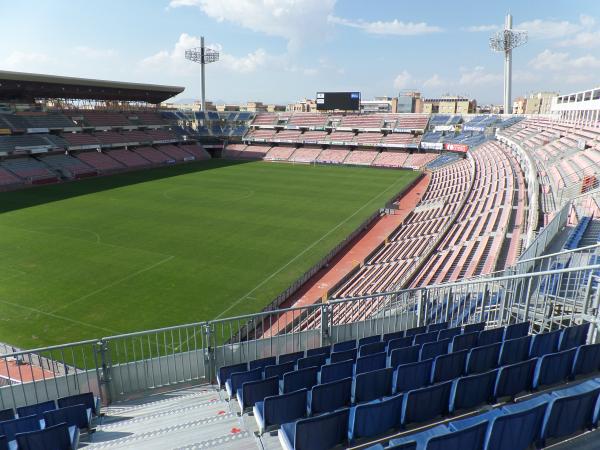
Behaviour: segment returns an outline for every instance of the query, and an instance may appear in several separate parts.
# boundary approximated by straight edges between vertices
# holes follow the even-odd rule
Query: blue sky
[[[489,51],[488,38],[502,23],[508,9],[514,14],[515,27],[529,31],[529,43],[514,52],[513,96],[539,90],[551,90],[565,93],[600,85],[600,4],[597,0],[579,1],[490,1],[320,0],[117,0],[88,1],[62,0],[0,0],[0,69],[186,86],[183,98],[197,98],[199,94],[199,67],[183,59],[183,51],[198,44],[200,35],[206,36],[206,42],[221,51],[221,61],[207,67],[207,96],[209,100],[235,102],[251,100],[284,103],[305,97],[314,97],[317,90],[360,90],[365,98],[381,95],[395,95],[401,89],[418,89],[428,97],[451,93],[477,98],[480,103],[500,103],[502,96],[502,57]]]

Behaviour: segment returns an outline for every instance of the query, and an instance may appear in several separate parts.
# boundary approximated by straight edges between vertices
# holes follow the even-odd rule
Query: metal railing
[[[489,326],[500,326],[524,320],[532,320],[532,333],[551,330],[586,321],[593,323],[595,340],[600,322],[598,311],[600,290],[598,286],[600,265],[583,266],[506,275],[398,291],[298,307],[107,337],[69,344],[17,352],[0,356],[0,372],[9,374],[0,385],[0,409],[30,404],[79,392],[92,391],[100,395],[105,404],[165,388],[213,381],[218,367],[225,365],[312,348],[354,338],[397,331],[425,324],[448,321],[452,327],[485,320]],[[43,370],[35,364],[36,357],[51,361],[50,370]],[[317,317],[301,329],[294,327],[310,316]],[[285,314],[286,322],[279,321]]]

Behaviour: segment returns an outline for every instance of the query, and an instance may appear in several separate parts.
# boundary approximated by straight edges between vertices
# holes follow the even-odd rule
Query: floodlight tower
[[[201,107],[202,111],[206,111],[205,96],[205,65],[219,60],[219,51],[204,47],[204,38],[202,35],[201,40],[201,46],[195,48],[189,49],[185,51],[185,57],[186,59],[201,65]]]
[[[512,50],[527,43],[528,36],[526,31],[512,30],[512,15],[508,13],[505,20],[505,30],[498,32],[489,39],[490,48],[495,51],[504,53],[504,113],[508,114],[512,112],[511,103],[512,71]]]

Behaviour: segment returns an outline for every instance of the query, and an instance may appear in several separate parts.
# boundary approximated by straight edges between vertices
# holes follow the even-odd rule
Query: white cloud
[[[446,80],[442,79],[438,74],[434,74],[429,78],[422,83],[422,85],[426,88],[438,88],[447,84]]]
[[[567,62],[569,57],[568,53],[560,52],[554,52],[548,49],[546,49],[534,57],[529,63],[533,67],[538,70],[552,70],[556,71],[561,70],[566,67]]]
[[[197,7],[208,16],[220,22],[230,22],[251,30],[272,36],[276,36],[286,39],[291,48],[300,46],[303,40],[313,38],[321,39],[327,28],[327,17],[332,13],[336,0],[170,0],[169,8],[188,6],[193,6]]]
[[[475,26],[471,26],[462,28],[463,31],[472,32],[487,32],[496,31],[500,29],[501,29],[501,27],[497,25],[473,25]]]
[[[536,19],[534,20],[520,23],[514,28],[527,31],[530,37],[544,39],[554,39],[572,35],[582,29],[582,23],[574,23],[567,21],[558,21],[550,20]]]
[[[411,83],[414,81],[411,75],[407,70],[403,70],[400,74],[398,74],[394,80],[393,84],[395,89],[399,90],[404,89],[411,87]]]
[[[592,31],[585,31],[580,33],[579,33],[570,39],[567,39],[560,43],[559,45],[563,47],[572,47],[591,48],[600,46],[600,31],[590,32]]]
[[[426,22],[403,22],[396,19],[392,21],[375,21],[371,22],[360,20],[353,21],[348,19],[337,17],[332,15],[327,18],[330,23],[361,29],[369,34],[388,35],[419,35],[444,31],[440,27],[427,24]]]
[[[190,74],[197,70],[196,65],[185,59],[185,50],[191,48],[200,46],[200,38],[182,33],[171,51],[163,50],[143,59],[140,64],[144,69],[165,70],[175,74]],[[210,44],[206,46],[220,51],[220,60],[218,63],[223,70],[241,73],[247,73],[255,71],[260,67],[264,65],[269,57],[266,51],[260,48],[241,57],[237,57],[223,52],[220,44]]]
[[[39,71],[44,72],[43,67],[56,61],[54,59],[44,54],[36,52],[27,52],[15,50],[10,53],[2,60],[0,60],[0,65],[4,68],[9,70],[30,71]]]
[[[500,83],[502,81],[503,77],[501,73],[497,73],[487,72],[483,66],[477,66],[471,69],[467,68],[461,68],[461,76],[459,80],[459,84],[464,86],[481,85],[487,85]]]
[[[108,49],[94,48],[80,45],[74,48],[74,52],[78,55],[93,59],[111,58],[117,55],[116,51],[112,49]]]

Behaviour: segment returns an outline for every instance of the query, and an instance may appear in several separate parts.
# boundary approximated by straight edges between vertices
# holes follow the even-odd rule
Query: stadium
[[[531,30],[514,26],[509,13],[502,27],[495,27],[488,46],[504,58],[503,88],[494,93],[504,104],[486,109],[464,96],[422,96],[405,90],[393,98],[366,99],[361,91],[328,90],[283,108],[278,105],[217,105],[205,99],[205,76],[212,96],[227,95],[211,87],[211,64],[235,64],[222,48],[199,41],[179,56],[201,72],[201,100],[188,107],[179,101],[189,87],[0,69],[0,450],[151,449],[327,450],[352,449],[455,450],[600,449],[600,89],[591,82],[586,88],[527,97],[528,110],[512,98],[512,52],[534,40],[538,22],[530,21]],[[327,23],[356,28],[366,24],[330,16]],[[592,23],[581,16],[581,28]]]

